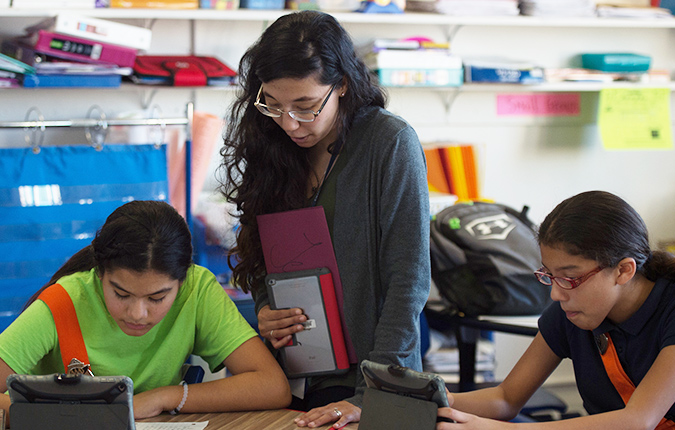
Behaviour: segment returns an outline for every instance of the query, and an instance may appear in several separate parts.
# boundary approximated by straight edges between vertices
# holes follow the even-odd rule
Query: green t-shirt
[[[126,375],[133,380],[135,394],[162,386],[179,384],[181,366],[191,354],[202,356],[213,372],[220,370],[226,357],[243,343],[256,335],[212,273],[200,266],[194,266],[189,269],[186,279],[180,288],[174,303],[164,319],[143,336],[134,337],[124,333],[110,315],[105,304],[101,282],[95,271],[81,272],[61,278],[59,282],[69,294],[75,307],[93,373],[97,376]],[[51,313],[45,303],[38,300],[22,313],[0,336],[0,357],[18,374],[47,374],[64,372],[56,330]]]

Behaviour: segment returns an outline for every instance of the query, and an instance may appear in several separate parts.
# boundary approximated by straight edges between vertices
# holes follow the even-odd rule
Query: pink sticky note
[[[577,116],[580,112],[580,97],[578,93],[541,93],[539,94],[501,94],[497,95],[497,116]]]

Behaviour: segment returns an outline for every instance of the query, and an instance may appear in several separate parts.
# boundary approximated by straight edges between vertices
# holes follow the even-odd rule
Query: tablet
[[[304,330],[295,334],[292,341],[280,350],[281,364],[288,378],[296,378],[316,375],[342,373],[350,369],[331,273],[326,267],[308,270],[267,275],[266,282],[271,309],[301,308],[307,317]]]
[[[39,429],[62,430],[88,430],[92,429],[113,430],[135,430],[133,410],[133,381],[125,376],[96,377],[85,375],[68,375],[62,374],[40,375],[24,375],[12,374],[6,379],[11,402],[9,413],[13,430],[30,430]]]

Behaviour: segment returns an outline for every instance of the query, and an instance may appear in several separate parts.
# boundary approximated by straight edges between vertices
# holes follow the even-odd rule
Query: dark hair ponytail
[[[49,282],[33,295],[25,305],[24,309],[34,301],[44,289],[55,283],[61,278],[68,275],[97,268],[100,277],[108,270],[122,268],[138,272],[152,270],[166,275],[175,280],[183,281],[187,275],[187,271],[192,264],[192,245],[190,231],[183,217],[168,203],[159,201],[132,201],[121,206],[114,211],[98,231],[92,243],[73,255],[52,277]]]
[[[672,280],[675,280],[675,256],[669,252],[661,251],[653,251],[650,257],[644,265],[642,270],[645,277],[653,281],[659,278],[664,278]]]
[[[640,215],[627,202],[615,195],[601,191],[588,191],[562,201],[546,218],[539,227],[538,239],[540,245],[560,248],[571,254],[596,261],[600,265],[607,267],[614,267],[624,258],[633,258],[637,266],[637,271],[651,281],[661,278],[675,280],[675,256],[665,252],[651,251],[646,225]]]

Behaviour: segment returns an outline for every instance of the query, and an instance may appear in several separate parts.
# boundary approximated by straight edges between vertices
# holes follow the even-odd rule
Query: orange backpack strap
[[[54,320],[57,332],[60,350],[64,366],[64,373],[68,373],[70,362],[74,358],[88,366],[89,362],[88,356],[76,312],[72,301],[66,290],[59,284],[54,284],[47,288],[39,295],[38,299],[46,303],[50,309]]]
[[[623,400],[626,405],[635,389],[635,385],[625,372],[621,364],[615,346],[608,332],[599,336],[604,336],[604,339],[597,340],[601,355],[604,367],[610,380]],[[663,417],[655,430],[663,430],[675,428],[675,422],[674,422]]]

